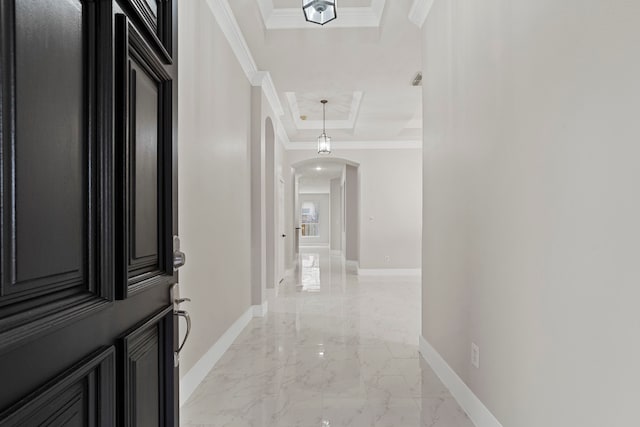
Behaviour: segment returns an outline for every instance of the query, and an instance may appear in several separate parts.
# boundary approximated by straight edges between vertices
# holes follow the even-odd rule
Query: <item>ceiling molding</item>
[[[265,71],[256,71],[251,80],[252,85],[262,87],[264,94],[276,115],[280,117],[284,115],[284,110],[279,98],[275,85],[269,72]]]
[[[251,85],[260,86],[276,117],[273,117],[277,135],[286,150],[317,150],[316,142],[291,142],[280,119],[284,112],[277,90],[269,72],[259,70],[227,0],[206,0],[208,5]],[[348,149],[414,149],[422,147],[422,141],[334,141],[333,146],[335,150]],[[363,9],[371,9],[375,15],[379,25],[385,5],[386,0],[372,0],[371,8],[354,8],[361,14]],[[273,4],[271,0],[256,0],[260,5],[261,13],[269,13],[269,10],[273,10]],[[425,17],[434,0],[416,0],[412,12],[416,9],[416,4],[424,2],[429,4],[425,12]],[[311,27],[305,26],[301,28],[321,28],[321,26],[315,25]],[[341,20],[345,9],[341,9]]]
[[[325,128],[334,130],[345,129],[354,129],[361,104],[363,96],[363,92],[359,91],[354,91],[353,94],[348,119],[344,120],[326,120]],[[292,118],[298,130],[306,130],[323,129],[323,120],[302,120],[297,99],[295,92],[286,92],[285,95],[289,104],[292,115]]]
[[[207,0],[207,3],[238,61],[251,85],[261,88],[276,117],[273,117],[275,127],[280,140],[285,147],[289,144],[289,140],[288,136],[284,130],[280,117],[284,115],[284,110],[280,101],[275,85],[269,72],[259,70],[241,30],[229,5],[228,0]]]
[[[254,75],[258,70],[256,63],[253,57],[227,0],[207,0],[207,3],[212,11],[215,18],[222,30],[249,81],[252,81]]]
[[[416,25],[421,28],[426,20],[435,0],[414,0],[413,4],[410,11],[409,16],[410,21]]]
[[[422,148],[422,141],[337,141],[332,141],[332,150],[349,150],[372,149],[418,149]],[[285,145],[286,150],[317,150],[316,142],[290,142]]]
[[[287,133],[279,118],[277,119],[276,128],[276,134],[278,138],[277,138],[281,143],[286,151],[287,150],[288,150],[291,144]]]
[[[263,19],[264,24],[267,30],[286,29],[307,29],[356,28],[379,27],[386,2],[386,0],[372,0],[371,6],[367,7],[338,8],[338,19],[325,26],[311,24],[305,20],[302,8],[274,8],[273,0],[256,0]]]
[[[266,23],[273,12],[274,8],[273,1],[271,0],[256,0],[257,3],[262,17],[265,24],[266,26]]]

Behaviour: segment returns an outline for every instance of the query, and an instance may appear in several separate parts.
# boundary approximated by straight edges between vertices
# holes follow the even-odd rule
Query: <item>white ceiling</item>
[[[300,176],[301,183],[307,180],[316,180],[321,179],[328,180],[341,177],[345,166],[344,161],[333,161],[326,159],[319,159],[314,162],[306,162],[302,165],[295,167],[295,173]]]
[[[409,21],[410,0],[339,0],[338,5],[338,21],[341,8],[348,8],[349,13],[361,10],[364,17],[375,6],[382,11],[378,27],[372,27],[364,21],[360,27],[341,28],[330,23],[322,27],[305,22],[301,7],[302,0],[234,0],[229,3],[259,69],[270,72],[284,110],[281,120],[290,141],[314,143],[322,128],[322,114],[321,99],[327,98],[327,132],[334,142],[334,147],[339,147],[340,142],[371,141],[418,141],[422,139],[421,122],[421,88],[412,86],[411,82],[421,66],[420,29]],[[299,20],[302,28],[286,29],[267,29],[264,13],[258,6],[264,7],[267,1],[274,11],[299,9],[287,19]]]

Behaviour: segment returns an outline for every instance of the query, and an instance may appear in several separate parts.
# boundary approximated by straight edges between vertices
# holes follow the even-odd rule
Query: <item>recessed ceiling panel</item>
[[[353,93],[344,93],[342,94],[334,93],[311,92],[307,93],[295,94],[299,113],[305,116],[309,120],[322,120],[323,116],[323,111],[321,101],[323,98],[328,100],[326,108],[326,120],[349,120],[352,105]]]
[[[298,129],[322,129],[323,125],[323,110],[321,100],[326,99],[328,102],[326,106],[326,129],[354,129],[363,94],[362,92],[339,93],[338,92],[322,91],[324,92],[305,92],[301,93],[287,92],[286,94],[293,121]]]
[[[412,0],[374,0],[362,9],[376,10],[377,5],[384,4],[382,27],[368,27],[338,28],[335,24],[343,20],[348,13],[339,14],[346,8],[347,0],[338,0],[339,18],[324,26],[307,23],[302,13],[301,0],[290,3],[296,5],[292,19],[305,28],[271,29],[263,24],[264,15],[282,9],[256,10],[256,4],[273,0],[234,0],[229,2],[259,69],[269,71],[284,111],[279,128],[292,143],[306,143],[314,150],[322,128],[322,111],[320,99],[328,99],[326,129],[335,149],[343,143],[360,142],[403,143],[422,140],[422,88],[410,85],[417,71],[422,69],[421,42],[420,29],[408,20]],[[279,7],[289,0],[275,0]]]

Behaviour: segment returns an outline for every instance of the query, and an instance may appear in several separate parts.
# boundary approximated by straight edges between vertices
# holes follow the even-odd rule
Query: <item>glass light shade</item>
[[[303,10],[307,21],[323,25],[337,18],[336,0],[303,0]]]
[[[329,137],[324,133],[317,138],[318,148],[318,153],[321,154],[330,154],[331,152],[331,138]]]

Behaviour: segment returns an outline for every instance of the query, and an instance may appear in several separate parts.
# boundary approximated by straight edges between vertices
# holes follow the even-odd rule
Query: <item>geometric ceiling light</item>
[[[303,0],[303,10],[306,21],[318,24],[323,25],[337,18],[336,0]]]
[[[326,135],[325,123],[326,119],[326,113],[325,108],[328,101],[323,99],[321,102],[323,106],[323,131],[321,135],[317,138],[318,150],[318,154],[331,154],[331,138]]]

